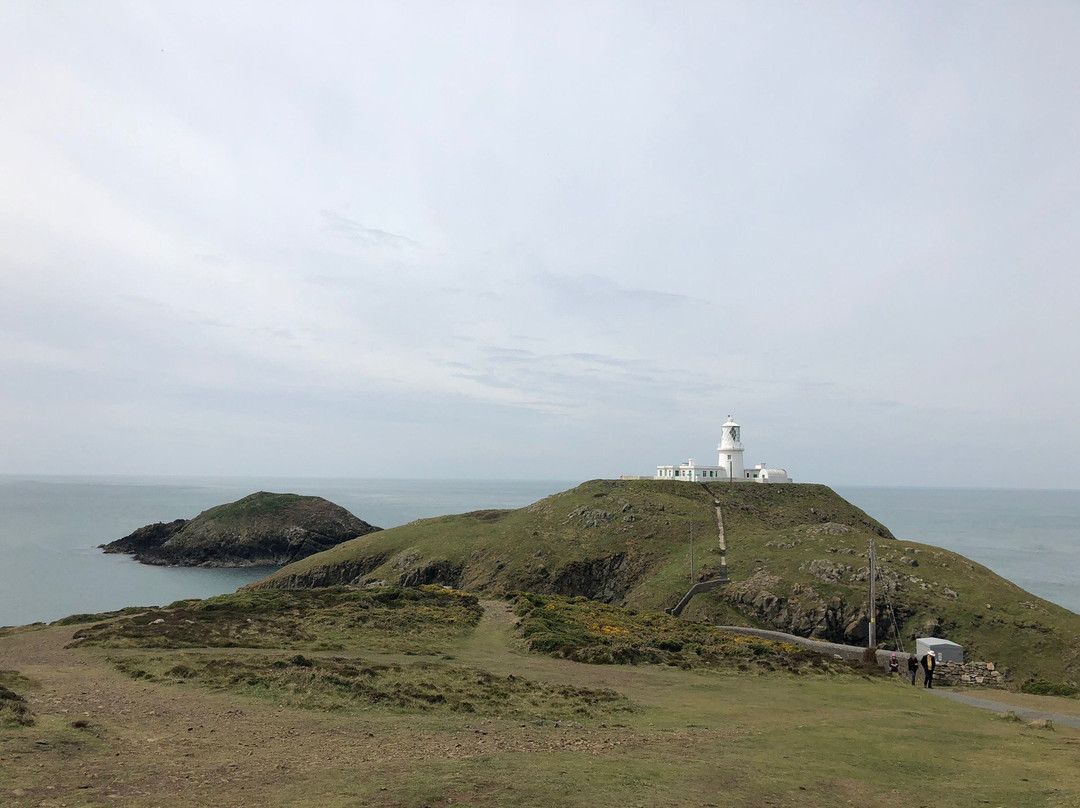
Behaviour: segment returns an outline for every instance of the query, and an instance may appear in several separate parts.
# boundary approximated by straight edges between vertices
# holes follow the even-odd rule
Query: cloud
[[[408,237],[376,228],[369,227],[335,212],[324,209],[320,211],[324,224],[324,230],[333,235],[344,238],[361,245],[369,247],[392,247],[396,248],[411,247],[420,247],[419,243]]]
[[[827,8],[692,4],[675,16],[656,4],[478,4],[466,15],[452,5],[314,3],[309,9],[239,0],[207,7],[0,3],[0,154],[0,366],[6,412],[43,413],[36,429],[8,428],[19,449],[0,453],[1,471],[91,471],[107,463],[166,473],[171,462],[242,475],[269,458],[300,473],[397,474],[455,475],[497,461],[537,476],[606,469],[614,452],[646,467],[674,446],[695,446],[729,412],[782,447],[801,442],[825,479],[872,467],[882,482],[935,484],[962,461],[972,483],[1013,484],[986,437],[1001,423],[1023,418],[1026,457],[1059,459],[1054,485],[1080,487],[1080,444],[1067,427],[1080,405],[1075,329],[1080,239],[1079,106],[1065,103],[1080,65],[1080,5],[998,4],[978,16],[915,6],[852,15]],[[139,429],[138,462],[108,448]],[[941,464],[926,468],[925,445],[941,446]],[[894,439],[918,425],[920,445]],[[273,417],[238,430],[258,410]]]
[[[603,303],[615,305],[630,305],[659,312],[689,306],[710,305],[707,300],[688,295],[643,288],[632,288],[596,274],[571,275],[543,272],[532,275],[532,281],[546,291],[563,301],[577,305],[592,305]]]

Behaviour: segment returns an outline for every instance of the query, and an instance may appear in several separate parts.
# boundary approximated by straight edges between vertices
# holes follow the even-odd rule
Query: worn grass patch
[[[516,599],[515,612],[520,619],[520,630],[530,649],[535,652],[551,654],[582,662],[605,664],[666,664],[685,668],[704,667],[729,667],[802,672],[855,671],[865,674],[863,667],[832,659],[791,644],[734,634],[706,624],[689,622],[658,612],[642,612],[608,605],[585,599],[523,594]]]
[[[456,640],[473,630],[482,612],[476,597],[434,585],[417,589],[389,588],[359,590],[342,587],[305,590],[244,591],[203,600],[191,600],[174,603],[169,608],[80,629],[73,637],[81,644],[115,648],[174,648],[223,647],[269,648],[305,650],[373,650],[412,653],[441,653]]]
[[[498,676],[476,667],[429,661],[378,664],[354,658],[309,657],[304,655],[224,657],[208,654],[189,653],[180,655],[112,657],[109,661],[132,678],[176,684],[189,684],[267,698],[288,706],[325,711],[378,708],[400,711],[439,711],[532,720],[593,719],[631,710],[631,703],[615,690],[543,683],[514,675]]]
[[[99,613],[81,613],[68,616],[55,621],[49,625],[63,626],[99,622],[125,616],[141,614],[145,612],[153,612],[160,611],[160,607],[151,606],[147,607],[125,607],[119,610]]]
[[[0,670],[0,728],[5,728],[31,726],[35,723],[33,715],[24,697],[13,688],[24,689],[31,685],[30,681],[15,671],[7,670]]]

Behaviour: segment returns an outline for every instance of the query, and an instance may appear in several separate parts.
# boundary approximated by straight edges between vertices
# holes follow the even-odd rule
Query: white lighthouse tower
[[[743,450],[740,438],[741,427],[729,415],[728,420],[722,426],[722,438],[718,447],[720,468],[726,471],[729,481],[740,481],[744,478]]]

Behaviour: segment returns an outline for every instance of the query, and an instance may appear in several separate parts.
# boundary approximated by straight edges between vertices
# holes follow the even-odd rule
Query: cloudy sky
[[[711,461],[727,414],[742,422],[748,461],[785,466],[797,480],[844,484],[1080,488],[1080,279],[1080,5],[1075,3],[381,2],[10,2],[0,5],[0,473],[585,478],[649,472],[658,462]]]

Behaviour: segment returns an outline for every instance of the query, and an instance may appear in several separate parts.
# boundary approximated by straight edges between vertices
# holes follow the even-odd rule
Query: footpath
[[[1018,707],[1002,702],[937,688],[933,688],[929,691],[935,695],[974,707],[999,713],[1012,711],[1017,717],[1027,721],[1048,720],[1058,725],[1080,728],[1080,717],[1071,716]]]
[[[1029,721],[1049,720],[1058,725],[1080,728],[1080,717],[1048,712],[1020,707],[990,698],[982,698],[941,688],[934,688],[928,691],[935,695],[974,707],[999,713],[1011,711],[1019,718]],[[814,640],[776,631],[733,626],[718,626],[719,628],[733,632],[796,644],[820,652],[834,655],[851,660],[860,659],[865,649],[861,647],[845,645]],[[876,656],[879,665],[887,665],[888,658],[892,652],[885,650],[878,650]],[[902,670],[906,665],[907,653],[898,652]]]

